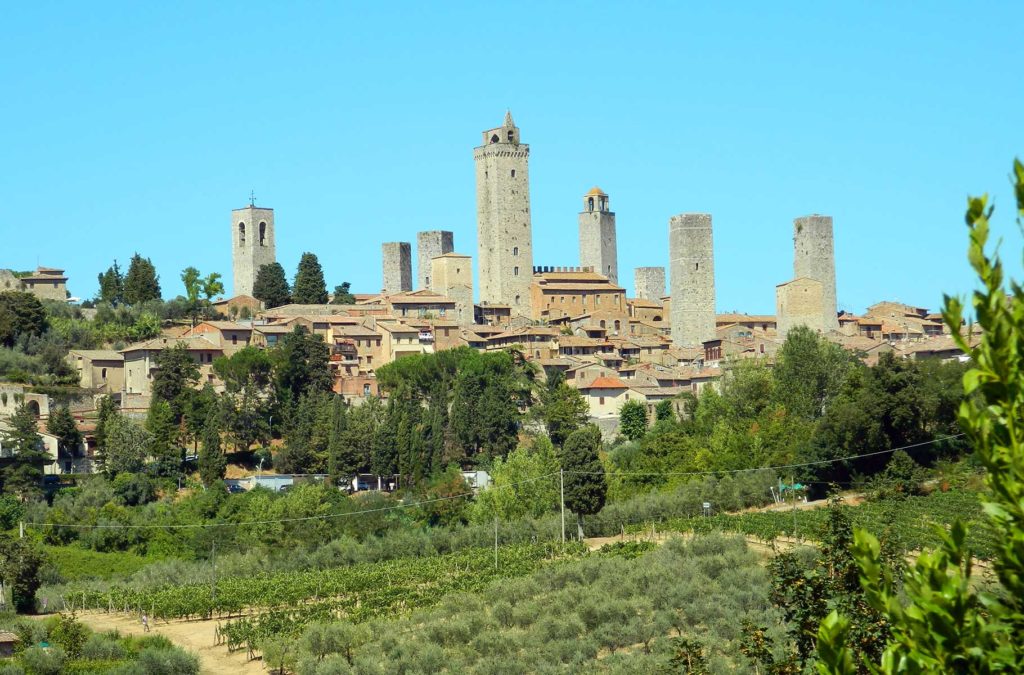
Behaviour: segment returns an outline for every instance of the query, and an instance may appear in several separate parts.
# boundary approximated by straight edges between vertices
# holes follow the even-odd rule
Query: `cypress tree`
[[[583,516],[597,514],[604,506],[607,495],[607,484],[603,466],[600,460],[601,432],[594,424],[589,424],[569,434],[563,445],[560,458],[564,476],[565,506],[577,515],[578,536],[583,539]]]
[[[294,282],[292,297],[294,303],[301,304],[325,304],[329,301],[323,271],[316,255],[306,251],[301,257]]]
[[[7,421],[8,429],[2,432],[4,447],[12,451],[13,457],[11,462],[3,471],[3,490],[17,493],[23,496],[38,490],[43,473],[42,466],[51,460],[42,447],[42,442],[37,430],[37,419],[35,414],[26,403],[22,403]]]
[[[134,305],[161,298],[161,290],[158,277],[155,268],[150,259],[142,257],[136,252],[131,259],[128,272],[124,279],[124,299],[127,304]]]
[[[253,296],[264,303],[267,309],[291,303],[291,292],[286,277],[284,268],[277,262],[260,266],[253,287]]]
[[[208,415],[202,433],[202,444],[198,459],[198,466],[200,477],[204,485],[208,487],[225,476],[227,460],[221,448],[220,426],[216,409],[212,408]]]

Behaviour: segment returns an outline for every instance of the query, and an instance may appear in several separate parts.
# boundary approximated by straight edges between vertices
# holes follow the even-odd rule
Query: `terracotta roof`
[[[157,338],[130,345],[121,351],[122,354],[136,351],[151,350],[160,350],[174,347],[178,345],[183,345],[190,351],[197,351],[220,350],[220,347],[214,344],[200,334],[193,336],[185,336],[177,338]]]
[[[630,387],[620,379],[615,377],[603,376],[596,379],[588,385],[580,388],[583,389],[625,389]]]
[[[80,356],[93,360],[110,360],[123,361],[123,355],[119,352],[115,350],[69,350],[69,354]]]

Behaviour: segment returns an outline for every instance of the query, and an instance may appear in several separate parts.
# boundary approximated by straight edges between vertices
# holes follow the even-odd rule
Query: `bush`
[[[198,656],[178,648],[157,648],[151,647],[143,650],[139,653],[136,663],[148,675],[198,675],[200,668]]]
[[[21,659],[26,675],[57,675],[62,672],[66,659],[64,651],[59,647],[51,647],[47,649],[34,646],[26,649],[22,652]]]
[[[81,655],[83,659],[100,660],[122,660],[127,658],[127,653],[118,636],[107,634],[92,634],[82,647]]]
[[[89,629],[72,615],[60,614],[57,619],[56,625],[50,630],[50,639],[62,648],[68,658],[76,659],[82,656],[83,648],[89,636]]]

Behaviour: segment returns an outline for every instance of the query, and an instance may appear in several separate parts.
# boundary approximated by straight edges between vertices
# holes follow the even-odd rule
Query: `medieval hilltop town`
[[[378,386],[375,370],[402,357],[461,347],[484,351],[514,348],[546,374],[557,371],[586,398],[591,420],[609,440],[618,429],[620,407],[629,400],[643,403],[651,415],[661,401],[674,401],[678,409],[681,394],[718,386],[728,363],[744,359],[772,359],[792,328],[804,325],[872,365],[887,352],[909,359],[962,359],[939,313],[891,301],[878,301],[861,316],[837,311],[832,217],[814,214],[794,218],[793,278],[776,286],[776,315],[716,314],[713,214],[683,213],[668,217],[669,267],[639,267],[634,270],[635,297],[627,297],[619,276],[616,245],[616,217],[607,194],[597,186],[584,193],[578,220],[579,264],[537,265],[533,256],[529,179],[529,149],[509,111],[500,126],[483,132],[480,145],[474,149],[478,235],[476,257],[458,252],[452,231],[417,232],[415,270],[411,242],[382,242],[382,286],[379,293],[355,293],[351,304],[290,304],[268,307],[252,294],[260,268],[276,262],[274,209],[252,203],[230,213],[233,295],[211,303],[213,319],[163,326],[161,336],[114,349],[72,349],[67,357],[87,395],[71,405],[82,432],[82,448],[70,457],[58,456],[58,439],[45,430],[51,397],[18,383],[0,383],[0,426],[21,401],[28,401],[40,418],[40,434],[53,461],[45,468],[50,475],[93,471],[94,427],[89,421],[101,396],[113,397],[122,410],[144,414],[150,405],[156,356],[169,346],[184,345],[201,371],[200,384],[223,388],[211,365],[218,356],[229,356],[246,347],[270,348],[300,325],[327,342],[334,391],[352,405],[388,394]],[[21,290],[44,300],[68,300],[68,279],[60,268],[41,267],[27,275],[0,269],[0,290]],[[474,289],[473,265],[478,265],[479,289]]]

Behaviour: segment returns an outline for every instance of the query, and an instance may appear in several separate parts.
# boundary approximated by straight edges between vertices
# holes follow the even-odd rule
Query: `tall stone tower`
[[[483,132],[483,145],[474,149],[476,179],[480,297],[482,303],[510,305],[512,316],[530,316],[530,288],[533,265],[528,170],[529,146],[520,142],[520,133],[508,111],[501,127]]]
[[[665,288],[666,284],[664,267],[642,267],[634,269],[634,280],[635,294],[636,298],[648,300],[659,301],[665,296]]]
[[[838,330],[833,230],[833,220],[831,216],[823,216],[815,214],[794,219],[794,279],[807,278],[815,280],[822,284],[822,310],[823,314],[821,326],[824,332]]]
[[[232,241],[233,295],[252,295],[254,283],[260,267],[276,262],[274,226],[274,211],[269,208],[260,208],[252,204],[244,208],[232,210]]]
[[[672,341],[676,347],[699,347],[704,341],[715,338],[715,295],[712,222],[711,214],[689,213],[671,217],[669,225],[669,241],[671,292],[670,318]]]
[[[615,214],[609,210],[609,198],[600,188],[594,187],[583,197],[583,210],[578,216],[579,229],[580,265],[584,267],[592,267],[594,271],[607,277],[613,284],[617,284],[617,259]]]
[[[470,256],[450,252],[435,257],[430,261],[431,269],[430,273],[431,285],[430,290],[447,297],[455,302],[455,316],[451,317],[460,325],[474,324],[474,314],[472,268]]]
[[[382,244],[383,278],[383,292],[387,294],[395,294],[412,290],[412,278],[411,245],[407,242],[387,242]]]
[[[453,240],[453,232],[440,230],[420,232],[417,235],[417,289],[431,289],[431,261],[436,257],[454,251]]]

